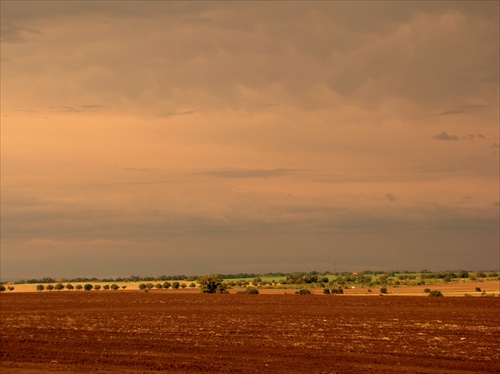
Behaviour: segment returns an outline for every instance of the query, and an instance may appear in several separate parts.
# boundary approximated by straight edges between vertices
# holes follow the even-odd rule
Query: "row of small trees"
[[[82,290],[89,291],[93,289],[96,290],[100,290],[101,288],[104,290],[117,290],[121,288],[117,284],[107,285],[107,284],[102,286],[98,284],[97,285],[93,285],[89,283],[84,285],[78,284],[75,286],[69,283],[65,285],[61,283],[57,283],[56,285],[48,284],[46,287],[42,284],[37,285],[36,290],[40,292],[45,290],[50,291],[55,290],[59,291],[64,289],[71,290]],[[121,286],[122,290],[126,288],[126,286]]]

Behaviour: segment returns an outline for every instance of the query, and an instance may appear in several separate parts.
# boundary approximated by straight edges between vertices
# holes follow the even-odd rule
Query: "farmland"
[[[348,296],[263,294],[259,295],[209,295],[187,290],[170,292],[162,290],[147,292],[120,290],[116,292],[14,292],[1,294],[1,327],[0,372],[5,373],[86,373],[95,371],[128,373],[159,372],[195,373],[208,372],[218,373],[225,372],[238,373],[365,372],[396,373],[405,372],[452,373],[497,372],[500,361],[500,297],[450,297]]]

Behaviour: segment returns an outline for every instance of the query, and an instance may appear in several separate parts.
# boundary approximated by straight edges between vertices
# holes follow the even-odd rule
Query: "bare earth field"
[[[491,373],[500,372],[500,297],[446,297],[442,298],[401,296],[351,296],[262,294],[258,295],[213,295],[190,293],[121,291],[113,292],[72,292],[6,293],[0,295],[1,326],[0,369],[1,373],[157,373],[162,372],[185,373],[366,373]]]

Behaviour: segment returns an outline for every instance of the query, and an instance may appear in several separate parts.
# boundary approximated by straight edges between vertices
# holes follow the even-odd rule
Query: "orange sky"
[[[151,275],[310,270],[352,270],[491,269],[499,267],[499,2],[45,2],[1,1],[1,278]]]

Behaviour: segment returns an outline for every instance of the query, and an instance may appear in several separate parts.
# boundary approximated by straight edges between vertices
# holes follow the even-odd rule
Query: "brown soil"
[[[99,291],[73,292],[14,293],[0,295],[1,321],[0,372],[5,373],[153,373],[165,372],[184,373],[364,373],[368,372],[391,373],[411,372],[440,373],[473,373],[500,372],[500,298],[461,298],[344,296],[310,295],[211,295],[184,293]]]

